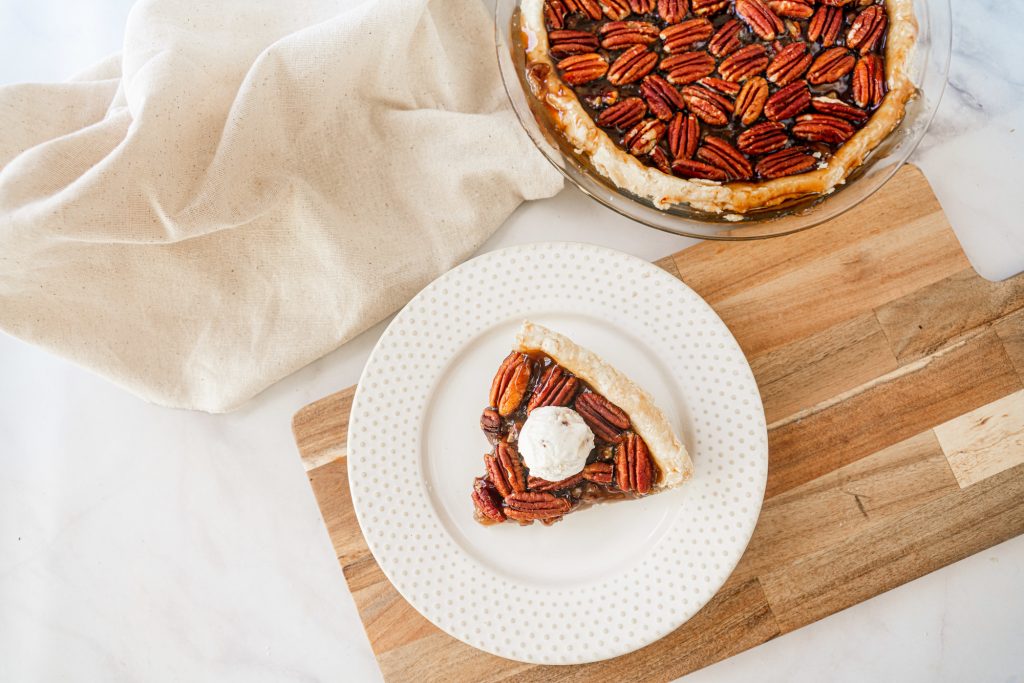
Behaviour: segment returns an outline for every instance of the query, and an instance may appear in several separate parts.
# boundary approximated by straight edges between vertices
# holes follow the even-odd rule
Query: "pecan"
[[[528,413],[538,407],[551,406],[566,406],[571,402],[579,385],[578,379],[557,365],[553,364],[547,368],[541,376],[528,403],[527,409]]]
[[[861,107],[874,107],[880,103],[885,93],[885,80],[881,58],[875,54],[869,54],[859,59],[856,65],[852,81],[853,98],[856,104]]]
[[[496,408],[499,414],[504,416],[514,412],[521,402],[529,381],[531,369],[527,357],[514,351],[504,359],[492,381],[489,394],[489,407]]]
[[[606,61],[599,53],[586,53],[567,57],[558,62],[558,67],[562,72],[563,81],[570,85],[581,85],[598,79],[604,76],[608,70],[608,65]]]
[[[694,18],[681,23],[669,26],[660,32],[660,36],[665,52],[670,53],[681,52],[700,42],[707,40],[711,37],[713,30],[711,22],[704,18]]]
[[[653,469],[647,445],[636,433],[629,433],[615,451],[615,474],[617,486],[624,491],[633,491],[641,495],[649,493],[652,487]]]
[[[700,138],[700,126],[697,117],[692,114],[684,114],[680,112],[676,114],[669,126],[668,133],[668,144],[674,158],[691,158],[696,151]]]
[[[623,144],[630,153],[636,156],[641,156],[650,152],[665,134],[666,126],[663,122],[657,119],[647,119],[639,123],[627,132],[623,138]],[[581,396],[576,399],[579,404]]]
[[[771,10],[781,17],[789,17],[799,19],[810,19],[814,13],[814,0],[768,0],[768,5]]]
[[[866,121],[868,117],[867,113],[861,109],[834,98],[824,96],[812,97],[811,106],[817,111],[839,117],[856,123],[860,123]]]
[[[822,0],[823,4],[832,6],[837,7],[842,7],[850,3],[854,0]],[[865,2],[865,0],[857,0],[860,2]],[[872,1],[868,0],[866,1]]]
[[[530,522],[534,520],[542,520],[562,516],[570,510],[571,504],[567,499],[558,497],[546,492],[524,492],[513,494],[505,499],[505,513],[508,518],[523,522]]]
[[[650,154],[650,158],[655,167],[662,171],[664,173],[671,175],[671,163],[665,151],[660,147],[655,147]]]
[[[511,493],[512,489],[507,477],[500,463],[495,455],[489,453],[484,455],[485,470],[488,479],[502,499]]]
[[[793,42],[786,46],[778,52],[767,68],[766,75],[769,81],[781,87],[786,85],[801,77],[811,64],[812,58],[808,46],[802,42]]]
[[[607,80],[614,85],[621,85],[635,82],[640,80],[654,69],[658,60],[657,54],[649,50],[644,45],[635,45],[622,53],[612,64],[607,73]]]
[[[621,437],[621,433],[629,427],[630,421],[626,413],[599,394],[589,392],[581,394],[576,398],[575,405],[576,410],[598,438],[610,443],[617,443]],[[665,127],[660,121],[650,120],[659,125]]]
[[[699,79],[698,83],[730,97],[735,97],[741,91],[741,84],[719,78],[709,77]]]
[[[767,41],[772,41],[785,29],[781,19],[761,0],[736,0],[734,10],[737,16],[745,22],[758,36]]]
[[[581,474],[583,479],[596,483],[603,484],[608,484],[612,483],[614,467],[612,463],[608,462],[594,462],[585,466]]]
[[[532,491],[543,492],[562,491],[573,487],[580,483],[584,478],[583,473],[580,473],[559,481],[550,481],[531,476],[528,481],[528,490]]]
[[[721,26],[715,33],[709,42],[707,47],[710,53],[721,59],[728,56],[740,49],[742,44],[739,38],[742,27],[740,23],[734,19],[730,19]]]
[[[607,23],[600,27],[599,32],[601,36],[601,46],[609,50],[620,50],[632,45],[648,45],[658,41],[658,28],[648,22],[636,21],[618,21]]]
[[[620,130],[628,130],[637,124],[646,114],[647,108],[643,100],[637,97],[631,97],[622,100],[601,112],[597,119],[597,124],[602,127],[614,127]]]
[[[473,491],[471,495],[476,512],[478,521],[484,524],[502,523],[506,518],[500,507],[500,503],[495,497],[496,492],[493,486],[486,480],[482,478],[476,478],[474,482]]]
[[[696,152],[697,158],[726,172],[731,180],[744,180],[750,178],[753,173],[750,163],[743,154],[724,139],[709,135],[704,139],[704,143]]]
[[[656,74],[651,74],[644,79],[640,87],[649,109],[656,117],[664,121],[671,120],[674,111],[684,108],[684,102],[678,91],[664,78]]]
[[[813,85],[836,82],[853,70],[857,59],[843,47],[834,47],[823,51],[817,55],[807,72],[807,81]]]
[[[657,7],[658,13],[667,23],[672,24],[680,22],[685,16],[688,10],[688,4],[687,0],[657,0]]]
[[[727,180],[727,174],[719,168],[703,162],[691,159],[679,158],[674,161],[672,165],[673,170],[679,175],[685,178],[696,179],[703,179],[723,182]]]
[[[489,439],[493,441],[499,437],[501,429],[501,418],[495,409],[490,408],[486,408],[481,415],[480,424],[482,430]]]
[[[880,41],[887,27],[887,17],[884,9],[879,5],[869,5],[856,16],[847,34],[846,45],[851,49],[858,50],[863,55],[873,50]]]
[[[644,14],[653,12],[655,8],[656,0],[629,0],[630,7],[635,14]]]
[[[593,52],[598,48],[598,39],[592,34],[584,31],[566,30],[554,30],[549,32],[550,48],[550,54],[558,60],[571,55]]]
[[[722,60],[718,67],[719,74],[723,79],[738,82],[759,74],[768,66],[769,60],[765,47],[759,44],[752,44],[746,46]]]
[[[815,167],[817,160],[805,147],[791,147],[763,157],[757,164],[755,169],[759,176],[768,179],[778,178],[808,171]]]
[[[819,42],[826,47],[834,45],[843,24],[843,11],[836,7],[823,5],[817,9],[807,28],[807,39],[813,42]]]
[[[666,75],[668,81],[674,84],[685,84],[692,83],[712,73],[715,68],[715,59],[704,51],[694,51],[670,55],[661,61],[659,67]]]
[[[749,126],[760,117],[769,95],[769,87],[764,78],[754,77],[747,80],[743,85],[736,99],[734,107],[734,116],[738,117],[744,126]]]
[[[584,14],[593,20],[598,20],[602,18],[602,10],[598,0],[564,0],[566,6],[570,12],[575,12]]]
[[[810,104],[810,92],[805,81],[800,80],[782,88],[768,98],[764,108],[764,114],[769,120],[778,121],[792,117],[806,109]]]
[[[692,9],[694,14],[698,16],[706,16],[718,13],[726,9],[729,4],[729,0],[692,0]]]
[[[601,6],[603,12],[609,19],[617,21],[625,19],[632,11],[628,0],[598,0]]]
[[[848,120],[820,113],[809,113],[798,117],[792,128],[793,135],[799,138],[811,141],[824,142],[834,144],[840,144],[851,138],[855,131],[854,127]]]
[[[737,137],[736,142],[738,149],[746,154],[755,155],[770,153],[785,147],[788,141],[785,126],[776,122],[762,122],[744,131]]]
[[[552,29],[560,29],[564,28],[564,19],[569,10],[561,0],[548,0],[545,4],[545,15],[548,26]]]
[[[733,108],[732,102],[724,96],[707,88],[696,86],[684,86],[681,92],[683,98],[692,113],[709,125],[720,126],[727,124]]]
[[[512,492],[522,492],[526,489],[525,472],[521,459],[514,447],[506,442],[502,441],[497,444],[495,448],[494,457]]]

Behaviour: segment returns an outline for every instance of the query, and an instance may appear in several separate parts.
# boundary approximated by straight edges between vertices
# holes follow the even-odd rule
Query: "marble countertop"
[[[154,407],[59,359],[8,337],[0,336],[0,604],[0,679],[16,681],[94,680],[371,681],[381,678],[290,437],[290,417],[300,406],[355,382],[383,324],[266,391],[234,414],[215,416]],[[1024,537],[1020,537],[695,674],[686,681],[1024,681],[1024,609]],[[1024,270],[1024,200],[1020,189],[1024,111],[1024,43],[1014,33],[1024,22],[1024,3],[954,0],[954,53],[949,87],[936,121],[914,159],[927,174],[978,271],[992,279]],[[0,0],[0,83],[61,79],[119,47],[129,0],[42,1]],[[690,241],[638,227],[567,189],[555,198],[522,206],[483,249],[546,239],[586,240],[652,259],[685,247]]]

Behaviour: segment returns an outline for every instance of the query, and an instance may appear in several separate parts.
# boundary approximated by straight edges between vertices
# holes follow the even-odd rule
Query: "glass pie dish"
[[[563,175],[587,195],[620,214],[649,226],[676,234],[698,238],[730,240],[762,238],[787,234],[808,228],[835,217],[863,201],[893,176],[912,153],[924,135],[934,115],[945,86],[949,65],[951,38],[950,6],[948,0],[912,0],[918,31],[915,46],[906,65],[906,72],[916,92],[907,104],[905,116],[897,126],[842,183],[826,194],[808,195],[788,200],[769,208],[760,208],[741,213],[711,213],[678,202],[659,209],[649,198],[636,195],[620,187],[594,167],[586,156],[575,149],[555,124],[550,109],[535,96],[527,80],[526,52],[520,27],[520,0],[495,0],[495,34],[499,67],[506,91],[519,120],[536,146]]]

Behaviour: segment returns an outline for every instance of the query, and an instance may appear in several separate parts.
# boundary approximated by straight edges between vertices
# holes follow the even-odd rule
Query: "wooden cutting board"
[[[657,262],[687,283],[717,310],[746,352],[760,387],[769,424],[770,463],[765,505],[747,551],[721,592],[696,616],[669,636],[635,653],[595,664],[564,667],[533,666],[498,658],[462,644],[434,627],[398,595],[374,561],[359,530],[349,495],[345,454],[346,428],[354,389],[342,391],[303,408],[293,419],[294,434],[327,527],[385,678],[389,681],[450,680],[650,681],[672,679],[789,632],[1024,532],[1024,276],[991,284],[973,272],[920,170],[907,166],[869,201],[828,224],[792,236],[748,243],[703,243]]]

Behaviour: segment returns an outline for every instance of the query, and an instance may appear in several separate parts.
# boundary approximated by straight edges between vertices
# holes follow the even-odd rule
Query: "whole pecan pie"
[[[493,380],[480,426],[493,447],[484,457],[484,475],[475,479],[471,495],[477,521],[487,525],[513,520],[525,525],[537,520],[550,525],[566,514],[597,502],[644,496],[680,485],[692,476],[692,462],[685,448],[649,394],[595,354],[579,346],[566,337],[533,323],[524,322],[513,350],[501,364]]]
[[[520,20],[529,88],[547,107],[553,122],[577,152],[587,156],[594,168],[624,190],[651,200],[659,208],[684,203],[702,211],[743,213],[793,199],[832,192],[898,124],[915,89],[906,69],[917,31],[911,0],[522,0]]]

